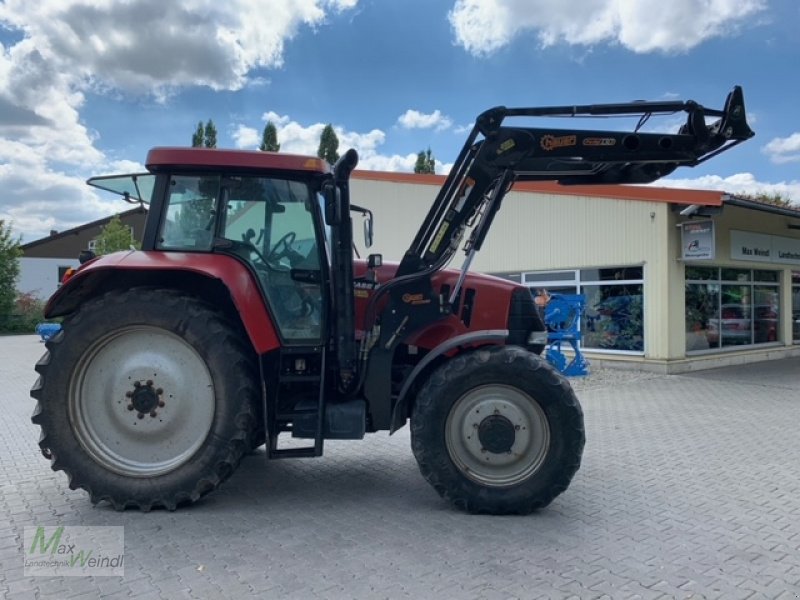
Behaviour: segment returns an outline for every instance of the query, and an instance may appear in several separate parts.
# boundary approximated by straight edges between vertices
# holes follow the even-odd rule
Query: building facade
[[[584,295],[587,305],[581,322],[582,350],[593,360],[611,364],[624,362],[663,372],[677,372],[800,354],[800,221],[800,212],[729,197],[720,192],[636,186],[565,186],[546,182],[518,184],[506,197],[491,231],[470,269],[509,278],[536,290]],[[445,178],[439,176],[392,173],[356,172],[351,185],[352,202],[371,209],[375,216],[375,246],[368,252],[381,253],[386,261],[401,258]]]
[[[591,360],[611,364],[631,364],[666,373],[800,355],[800,211],[770,206],[712,191],[684,190],[646,186],[560,186],[551,182],[519,183],[505,198],[482,249],[470,269],[511,279],[529,287],[533,292],[580,294],[586,299],[581,322],[582,350]],[[356,171],[351,180],[352,202],[374,212],[374,246],[366,250],[355,236],[360,254],[379,253],[388,261],[402,258],[444,181],[443,176]],[[55,291],[64,269],[76,265],[79,251],[90,248],[109,218],[24,245],[20,289],[45,298]],[[119,216],[140,240],[146,212],[139,207]],[[450,267],[460,268],[465,255],[458,253]]]
[[[20,275],[17,285],[18,292],[32,294],[41,299],[46,299],[55,292],[66,270],[79,266],[78,257],[82,250],[94,250],[94,243],[104,228],[113,217],[111,216],[72,229],[59,232],[53,230],[48,237],[22,245],[23,256],[20,260]],[[131,228],[132,240],[141,240],[147,211],[141,206],[119,214],[121,223]]]

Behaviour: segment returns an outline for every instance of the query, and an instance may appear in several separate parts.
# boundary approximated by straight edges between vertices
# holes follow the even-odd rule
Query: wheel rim
[[[68,403],[70,420],[79,443],[101,466],[122,475],[138,477],[150,477],[172,471],[189,460],[203,443],[211,428],[215,411],[215,396],[212,378],[203,358],[180,337],[162,329],[140,326],[118,330],[94,343],[84,355],[76,368],[69,390]]]
[[[468,478],[480,484],[493,487],[506,487],[516,485],[533,475],[543,464],[550,445],[550,428],[544,411],[534,399],[516,388],[503,385],[486,385],[472,390],[458,399],[451,409],[445,425],[447,450],[455,466]]]

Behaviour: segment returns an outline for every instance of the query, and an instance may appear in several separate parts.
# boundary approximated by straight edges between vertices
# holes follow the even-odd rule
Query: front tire
[[[582,410],[568,382],[540,357],[515,346],[501,346],[465,353],[447,362],[431,375],[418,394],[411,421],[412,448],[422,474],[440,495],[461,509],[473,513],[506,514],[526,514],[545,506],[566,489],[580,464],[585,438]]]
[[[246,347],[244,334],[212,308],[197,299],[171,290],[139,288],[111,292],[84,304],[63,322],[62,332],[47,343],[47,351],[35,368],[41,374],[30,394],[39,401],[31,420],[41,427],[40,447],[54,470],[63,470],[68,476],[70,489],[85,488],[94,504],[107,499],[118,511],[130,507],[146,510],[160,506],[173,510],[180,504],[192,503],[219,486],[237,467],[244,452],[249,449],[256,424],[255,411],[259,397],[252,350]]]

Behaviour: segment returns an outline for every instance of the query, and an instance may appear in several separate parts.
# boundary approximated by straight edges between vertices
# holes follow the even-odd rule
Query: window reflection
[[[779,325],[780,305],[778,271],[722,268],[723,269],[687,267],[685,293],[686,319],[686,352],[775,342],[779,340]],[[716,281],[688,281],[693,278]]]

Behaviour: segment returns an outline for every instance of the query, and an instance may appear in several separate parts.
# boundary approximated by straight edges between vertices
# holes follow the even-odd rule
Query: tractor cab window
[[[216,221],[216,199],[219,192],[220,180],[219,176],[174,176],[170,178],[165,217],[162,223],[158,244],[160,249],[209,251],[212,246]]]
[[[319,341],[322,332],[321,249],[325,245],[318,243],[316,217],[319,213],[316,195],[306,182],[273,178],[243,177],[226,177],[222,183],[222,196],[225,206],[221,231],[223,237],[232,242],[233,252],[252,266],[258,277],[274,320],[284,339],[288,341]]]

